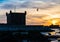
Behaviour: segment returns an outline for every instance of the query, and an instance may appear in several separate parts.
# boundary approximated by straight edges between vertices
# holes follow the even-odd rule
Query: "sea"
[[[4,29],[0,28],[0,31],[9,30],[13,30],[11,31],[15,30],[19,30],[17,29],[13,29],[9,28],[11,29],[5,28],[7,29],[3,28]],[[60,41],[54,38],[55,39],[51,38],[50,37],[51,41],[49,42],[60,42]],[[27,40],[23,40],[23,42],[29,42]]]

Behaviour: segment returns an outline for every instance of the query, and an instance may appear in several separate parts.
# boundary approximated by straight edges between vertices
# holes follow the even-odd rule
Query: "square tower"
[[[7,19],[7,24],[12,25],[25,25],[26,23],[26,10],[25,13],[19,13],[10,11],[10,13],[6,13]]]

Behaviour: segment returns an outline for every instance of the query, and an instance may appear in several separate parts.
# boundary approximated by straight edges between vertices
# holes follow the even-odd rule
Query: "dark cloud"
[[[43,9],[50,8],[53,6],[54,6],[56,5],[52,3],[60,3],[60,0],[48,0],[50,1],[46,0],[17,0],[13,1],[15,0],[10,0],[10,2],[6,3],[5,1],[4,5],[3,3],[1,7],[0,5],[0,7],[6,9],[11,9],[15,7],[16,5],[16,8],[39,8]],[[25,2],[20,2],[23,1]],[[49,3],[48,4],[48,2],[49,2]],[[17,4],[18,3],[20,4]]]
[[[11,4],[4,4],[4,5],[0,7],[6,9],[11,9],[15,7],[15,5]]]

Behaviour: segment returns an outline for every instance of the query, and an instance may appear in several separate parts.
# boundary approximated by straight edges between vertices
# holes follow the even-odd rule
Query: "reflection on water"
[[[58,42],[58,40],[52,40],[54,41],[50,41],[53,42]]]
[[[51,38],[51,42],[60,42],[60,38],[54,39]]]

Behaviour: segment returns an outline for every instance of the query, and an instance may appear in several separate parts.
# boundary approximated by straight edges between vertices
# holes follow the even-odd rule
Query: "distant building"
[[[19,13],[10,11],[10,13],[6,13],[7,19],[7,24],[14,25],[25,25],[26,23],[26,10],[25,13]]]
[[[59,25],[53,25],[53,24],[48,27],[52,28],[59,28]]]

